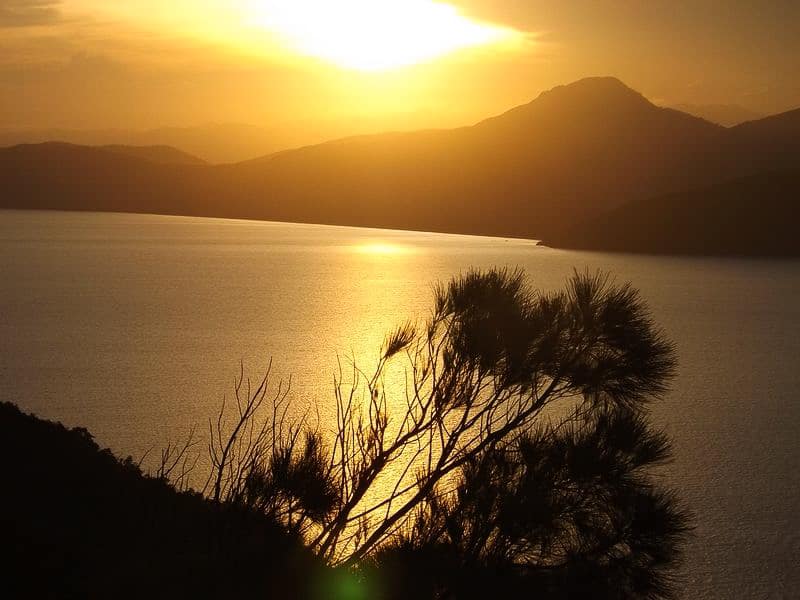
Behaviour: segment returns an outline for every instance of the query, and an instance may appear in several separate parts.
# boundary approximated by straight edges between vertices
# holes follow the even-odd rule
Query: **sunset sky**
[[[703,0],[698,2],[593,0],[567,3],[555,0],[463,0],[446,3],[427,0],[228,0],[114,0],[0,0],[0,127],[134,128],[226,122],[307,127],[340,119],[366,122],[376,129],[464,125],[530,100],[544,89],[591,75],[615,75],[659,104],[737,104],[764,114],[800,107],[800,3],[791,1],[765,3]]]

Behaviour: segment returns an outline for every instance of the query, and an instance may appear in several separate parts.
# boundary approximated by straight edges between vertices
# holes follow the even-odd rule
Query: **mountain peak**
[[[601,77],[588,77],[569,84],[558,86],[548,91],[543,92],[534,102],[547,102],[552,101],[571,104],[576,103],[593,103],[620,102],[646,104],[651,104],[643,95],[631,88],[615,77],[609,76]]]
[[[503,121],[510,127],[519,127],[521,122],[532,121],[567,122],[577,126],[588,123],[603,123],[603,115],[616,119],[620,118],[629,119],[634,115],[651,114],[659,109],[640,93],[632,89],[615,77],[588,77],[569,84],[558,86],[542,93],[529,103],[516,107],[497,117],[485,120],[481,124],[496,124]]]

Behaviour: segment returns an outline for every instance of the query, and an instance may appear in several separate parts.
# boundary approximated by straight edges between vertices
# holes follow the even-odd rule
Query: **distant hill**
[[[547,239],[543,243],[564,248],[660,254],[756,256],[800,256],[800,240],[797,209],[800,205],[800,171],[759,174],[702,188],[642,201],[632,202],[584,222],[562,235]]]
[[[248,218],[551,239],[559,239],[581,222],[628,203],[700,188],[756,173],[800,168],[800,110],[727,128],[673,109],[658,107],[615,78],[589,78],[545,92],[531,102],[470,127],[352,137],[227,165],[163,165],[94,148],[27,146],[0,150],[0,207],[108,210]]]
[[[116,153],[127,155],[162,164],[187,165],[196,165],[207,164],[202,159],[172,147],[163,145],[147,146],[107,145],[100,149]]]
[[[294,133],[288,126],[274,130],[251,125],[230,123],[201,125],[189,127],[163,127],[145,130],[110,129],[92,130],[60,129],[0,129],[0,148],[26,144],[36,144],[56,140],[78,145],[93,146],[171,146],[210,163],[229,163],[248,159],[284,149],[322,140],[317,138],[309,139]]]
[[[771,153],[769,159],[779,162],[784,162],[784,158],[791,160],[793,154],[800,149],[800,108],[780,114],[771,116],[755,121],[745,122],[731,129],[731,136],[738,144],[757,148],[761,152],[767,151]]]
[[[156,164],[171,165],[205,165],[205,161],[197,157],[170,146],[131,146],[123,145],[85,146],[57,141],[34,144],[21,144],[15,147],[7,148],[0,148],[0,152],[5,151],[6,157],[15,153],[32,158],[39,155],[44,159],[49,152],[54,157],[67,153],[84,153],[95,156],[97,152],[126,156]]]
[[[197,214],[198,205],[186,203],[193,195],[189,189],[194,182],[202,187],[203,173],[210,168],[203,165],[162,164],[128,153],[115,152],[99,147],[90,147],[59,143],[42,143],[0,148],[0,208],[18,208],[162,213],[167,214]]]
[[[747,121],[762,119],[765,115],[757,112],[737,105],[727,104],[710,104],[706,105],[686,104],[675,104],[672,108],[707,120],[714,123],[728,127],[734,126]]]
[[[0,148],[24,144],[34,144],[57,140],[78,145],[93,146],[121,145],[128,146],[169,146],[177,148],[212,164],[227,164],[251,159],[280,151],[318,143],[348,135],[379,132],[386,130],[385,122],[391,122],[394,129],[413,129],[413,115],[401,115],[391,119],[364,118],[303,120],[295,122],[283,122],[262,126],[240,123],[215,123],[181,127],[173,126],[142,130],[118,129],[99,129],[89,130],[58,128],[30,129],[0,128]]]

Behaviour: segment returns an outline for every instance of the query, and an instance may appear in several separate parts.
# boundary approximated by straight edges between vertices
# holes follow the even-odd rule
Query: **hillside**
[[[546,239],[543,243],[563,248],[658,254],[745,256],[800,256],[800,241],[796,220],[800,197],[800,171],[759,174],[703,188],[643,201],[633,202],[586,221],[562,235]]]
[[[766,171],[800,168],[800,110],[727,129],[679,111],[658,107],[614,78],[590,78],[546,92],[531,102],[470,127],[352,137],[229,165],[163,165],[94,148],[51,146],[23,146],[0,150],[0,207],[107,210],[247,218],[553,239],[571,230],[579,222],[631,202],[672,194]]]
[[[0,567],[4,587],[16,598],[215,598],[237,596],[311,597],[311,581],[325,573],[323,566],[295,540],[262,516],[212,504],[195,493],[180,493],[163,480],[143,475],[134,462],[117,460],[108,450],[101,450],[85,429],[71,429],[22,413],[12,404],[0,402],[0,455],[7,458],[4,489],[0,497],[0,519],[4,550]]]

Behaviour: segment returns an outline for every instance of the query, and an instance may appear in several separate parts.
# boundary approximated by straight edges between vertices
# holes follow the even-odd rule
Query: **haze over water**
[[[181,438],[194,422],[202,428],[232,386],[242,360],[246,372],[256,379],[273,356],[275,378],[293,376],[292,391],[301,403],[319,406],[323,418],[333,405],[332,381],[338,358],[352,355],[369,372],[386,332],[409,318],[425,318],[432,299],[431,284],[473,268],[524,266],[534,287],[558,290],[574,269],[604,270],[640,289],[656,320],[677,345],[680,367],[669,397],[652,405],[654,420],[674,438],[675,460],[663,474],[697,516],[684,570],[684,598],[758,598],[791,596],[800,584],[795,561],[800,552],[800,473],[797,469],[800,373],[800,261],[781,261],[655,257],[560,251],[537,247],[530,241],[350,228],[141,215],[0,211],[0,397],[47,418],[86,428],[119,455],[141,456],[148,448]]]

